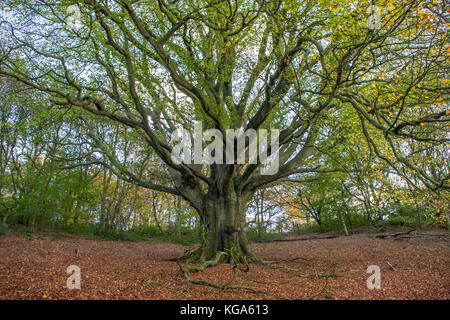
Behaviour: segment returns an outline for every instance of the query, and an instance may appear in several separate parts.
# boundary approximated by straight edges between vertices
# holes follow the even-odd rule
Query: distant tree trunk
[[[317,210],[313,208],[312,207],[313,213],[313,217],[316,222],[317,223],[319,227],[319,231],[322,232],[324,231],[323,228],[321,216],[322,207],[321,207],[322,205],[320,204]]]
[[[417,199],[416,198],[414,199],[416,211],[417,212],[417,216],[418,220],[419,228],[421,230],[423,229],[423,225],[422,221],[421,212],[420,208],[417,202]]]
[[[347,213],[346,212],[345,216],[347,220],[350,231],[350,232],[352,235],[354,231],[353,230],[353,225],[351,219],[351,215]]]
[[[353,227],[351,219],[351,215],[349,213],[350,209],[345,200],[343,202],[345,210],[344,217],[347,221],[350,234],[353,234]]]
[[[153,215],[155,222],[156,225],[159,231],[163,234],[165,234],[165,233],[161,227],[157,216],[156,199],[155,201],[156,195],[154,195],[152,199],[152,207]]]
[[[265,233],[264,226],[264,195],[265,197],[264,190],[263,190],[260,191],[261,196],[259,209],[259,218],[260,216],[259,222],[260,222],[258,227],[259,227],[258,233],[259,233],[260,237],[264,231]]]
[[[9,211],[10,209],[8,208],[2,220],[2,224],[5,225],[7,225],[7,220],[9,216]]]
[[[78,200],[76,200],[76,202],[74,210],[74,219],[73,224],[76,225],[78,224],[79,215],[80,207],[80,201]]]
[[[316,221],[319,227],[319,232],[323,232],[324,231],[323,229],[322,222],[320,218],[317,218]]]
[[[419,208],[417,208],[417,212],[419,225],[419,229],[421,230],[423,229],[423,225],[422,220],[421,213]]]
[[[446,214],[447,226],[447,230],[450,230],[450,213],[448,209],[445,214]]]
[[[411,191],[412,189],[412,193],[414,200],[415,208],[417,213],[417,217],[419,226],[419,229],[422,230],[423,228],[422,218],[421,215],[421,211],[417,201],[417,194],[414,190],[414,187],[410,185],[409,184]]]
[[[366,212],[367,214],[366,219],[366,223],[367,231],[370,231],[370,227],[371,215],[370,210],[367,210]]]
[[[371,208],[369,204],[365,201],[365,202],[364,206],[365,204],[366,216],[366,223],[367,231],[370,231],[371,219]]]
[[[255,201],[256,205],[256,225],[258,236],[261,237],[263,232],[264,222],[263,212],[264,202],[264,190],[260,190],[262,191],[259,191],[259,197],[256,197]]]
[[[101,204],[100,225],[100,229],[103,230],[106,228],[107,220],[107,211],[109,210],[110,204],[107,198],[109,185],[112,178],[112,172],[108,170],[105,166],[103,172],[103,185],[101,197]]]
[[[181,197],[177,197],[177,201],[176,208],[177,211],[176,216],[176,227],[177,237],[180,238],[181,238],[181,222],[182,218],[181,202]]]
[[[348,232],[346,224],[342,214],[341,210],[338,210],[338,215],[343,227],[344,232],[347,237],[349,234],[349,232]]]

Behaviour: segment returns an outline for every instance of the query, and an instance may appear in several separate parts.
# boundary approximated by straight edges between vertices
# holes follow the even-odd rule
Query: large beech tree
[[[116,160],[112,152],[106,152],[111,164],[122,178],[147,188],[181,196],[197,211],[205,229],[202,247],[191,255],[192,260],[249,262],[259,260],[250,251],[244,232],[247,205],[257,190],[278,184],[292,178],[301,179],[302,175],[340,169],[326,165],[323,157],[328,157],[339,144],[339,135],[346,126],[380,159],[388,164],[408,180],[408,173],[414,172],[423,185],[435,190],[449,188],[447,167],[431,172],[420,166],[420,153],[430,149],[447,152],[449,112],[447,108],[449,47],[448,42],[448,18],[443,1],[379,0],[379,25],[367,25],[367,20],[377,22],[376,11],[367,11],[372,1],[328,0],[85,0],[76,2],[45,0],[31,1],[4,1],[1,26],[3,40],[0,58],[0,75],[12,77],[33,89],[47,94],[51,106],[57,108],[73,108],[120,123],[129,129],[159,157],[164,166],[157,180],[143,180]],[[201,121],[204,129],[218,129],[225,138],[227,129],[280,129],[279,146],[279,171],[272,175],[260,175],[261,164],[176,164],[171,157],[171,133],[180,128],[193,131],[194,121]]]

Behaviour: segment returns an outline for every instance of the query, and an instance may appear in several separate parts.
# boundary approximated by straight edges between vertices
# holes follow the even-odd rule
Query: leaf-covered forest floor
[[[432,236],[397,239],[390,237],[383,239],[377,238],[372,234],[358,234],[328,239],[282,242],[252,243],[253,251],[266,260],[299,259],[288,262],[280,262],[266,266],[251,265],[248,272],[238,271],[233,283],[263,291],[259,293],[244,289],[231,289],[221,290],[210,287],[192,284],[186,281],[176,262],[170,260],[182,254],[188,247],[178,244],[148,241],[132,242],[89,240],[79,236],[66,235],[54,241],[48,234],[33,234],[33,239],[8,233],[0,237],[0,299],[446,299],[450,299],[450,256],[448,235],[443,237]],[[192,279],[202,279],[218,283],[225,283],[232,277],[232,265],[220,265],[190,275]],[[81,270],[81,290],[69,290],[66,286],[68,275],[65,270],[71,265],[78,265]],[[371,264],[381,267],[381,290],[369,290],[366,285],[369,276],[367,269]],[[427,234],[446,232],[428,229]]]

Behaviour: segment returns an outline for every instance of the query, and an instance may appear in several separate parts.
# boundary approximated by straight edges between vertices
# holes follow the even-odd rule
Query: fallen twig
[[[378,238],[382,238],[383,239],[389,237],[395,237],[393,238],[403,235],[407,235],[414,231],[415,231],[415,229],[411,229],[413,230],[410,230],[406,232],[400,232],[392,234],[383,234],[377,235],[374,237]]]
[[[387,263],[391,269],[391,270],[395,271],[396,270],[394,265],[393,267],[388,261]]]
[[[336,238],[339,236],[333,235],[328,235],[324,236],[318,236],[303,238],[285,239],[265,239],[257,240],[256,242],[264,243],[269,242],[284,242],[297,241],[312,240],[325,239]]]
[[[285,262],[293,262],[299,260],[309,261],[313,261],[314,260],[313,258],[309,259],[301,257],[296,257],[298,258],[288,259],[282,259],[271,261],[265,261],[266,264],[275,264]]]

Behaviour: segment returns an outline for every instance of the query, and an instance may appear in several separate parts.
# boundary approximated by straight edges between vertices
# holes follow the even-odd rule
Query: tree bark
[[[224,262],[231,262],[233,261],[238,263],[253,259],[244,231],[245,223],[245,206],[243,197],[239,195],[226,193],[213,192],[206,197],[203,215],[204,217],[204,226],[205,230],[204,245],[201,260],[209,260],[214,258],[217,253],[225,253],[224,258]]]
[[[251,194],[243,194],[236,191],[232,182],[221,182],[209,186],[208,192],[204,195],[201,210],[197,210],[199,214],[203,230],[202,244],[200,248],[188,257],[190,261],[206,261],[215,259],[218,253],[221,255],[220,262],[227,263],[235,262],[245,264],[260,261],[251,251],[244,231],[246,220],[246,207],[251,198]]]
[[[344,232],[347,237],[349,234],[346,224],[341,211],[339,209],[338,211],[338,215],[343,227]]]
[[[176,202],[176,227],[177,237],[180,238],[181,238],[181,218],[182,220],[181,214],[182,216],[181,207],[181,197],[177,197]]]

